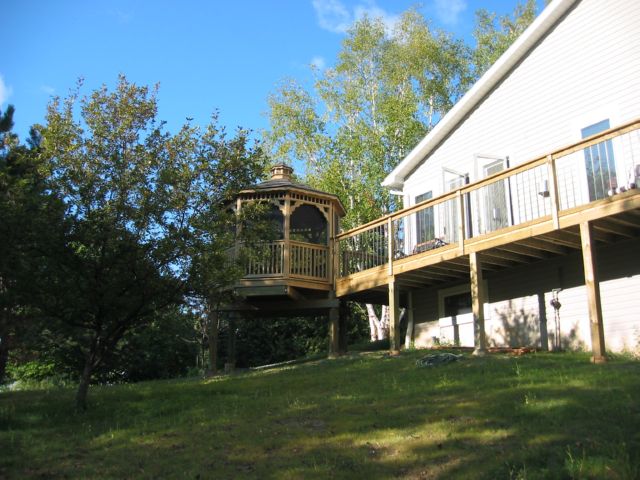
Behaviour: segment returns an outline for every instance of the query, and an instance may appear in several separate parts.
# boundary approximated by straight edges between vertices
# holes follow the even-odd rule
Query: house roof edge
[[[553,28],[559,18],[563,15],[576,3],[581,0],[553,0],[522,34],[438,123],[388,175],[382,182],[382,186],[395,189],[402,188],[406,177],[461,121],[475,106],[483,100],[487,93],[497,85],[510,71],[518,62],[530,52],[537,42]]]

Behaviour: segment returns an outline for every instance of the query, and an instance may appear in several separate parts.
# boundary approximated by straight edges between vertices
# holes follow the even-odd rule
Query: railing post
[[[387,220],[388,247],[388,274],[393,276],[393,252],[394,244],[393,225],[392,220],[390,215]]]
[[[456,196],[458,204],[457,214],[458,220],[458,231],[460,255],[464,255],[465,226],[464,223],[465,218],[463,197],[461,191],[462,190],[457,190]]]
[[[283,273],[282,271],[284,277],[289,277],[291,273],[291,265],[290,267],[291,260],[290,255],[291,251],[290,236],[290,227],[291,205],[290,195],[288,193],[285,197],[284,210],[284,222],[283,263]]]
[[[550,153],[547,157],[547,163],[549,180],[550,194],[553,223],[555,229],[560,229],[559,220],[559,193],[557,181],[556,167],[554,158]]]

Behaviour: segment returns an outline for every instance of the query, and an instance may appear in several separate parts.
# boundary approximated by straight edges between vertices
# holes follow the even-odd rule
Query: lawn
[[[416,366],[416,360],[434,352],[412,351],[393,358],[381,353],[365,353],[212,379],[188,379],[91,388],[89,412],[82,414],[73,413],[73,390],[55,389],[0,393],[0,478],[170,478],[211,479],[256,478],[263,479],[388,478],[433,479],[470,478],[610,478],[631,479],[640,477],[640,362],[618,356],[602,366],[590,364],[587,355],[538,353],[517,357],[495,354],[480,359],[466,354],[459,362],[428,368]]]

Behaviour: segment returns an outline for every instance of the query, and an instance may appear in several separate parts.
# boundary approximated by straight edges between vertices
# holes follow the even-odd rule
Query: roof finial
[[[291,180],[293,171],[293,168],[283,163],[274,165],[271,169],[271,179],[274,180],[284,179],[285,180]]]

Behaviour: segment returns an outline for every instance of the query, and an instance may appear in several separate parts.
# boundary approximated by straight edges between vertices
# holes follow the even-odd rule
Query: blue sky
[[[16,108],[14,130],[24,139],[31,124],[43,122],[46,106],[52,95],[65,96],[80,77],[84,78],[83,94],[103,85],[113,86],[121,72],[131,81],[147,85],[159,84],[159,119],[166,120],[169,130],[176,130],[188,116],[205,125],[214,109],[219,109],[222,123],[230,130],[240,126],[258,131],[269,126],[266,117],[268,95],[283,78],[292,77],[304,83],[312,80],[310,64],[323,68],[332,65],[349,24],[364,14],[383,17],[390,25],[402,11],[414,6],[436,26],[470,42],[475,10],[482,8],[501,13],[513,12],[517,0],[425,0],[421,3],[411,0],[187,0],[87,1],[6,0],[1,10],[4,46],[0,61],[0,109],[12,103]]]

